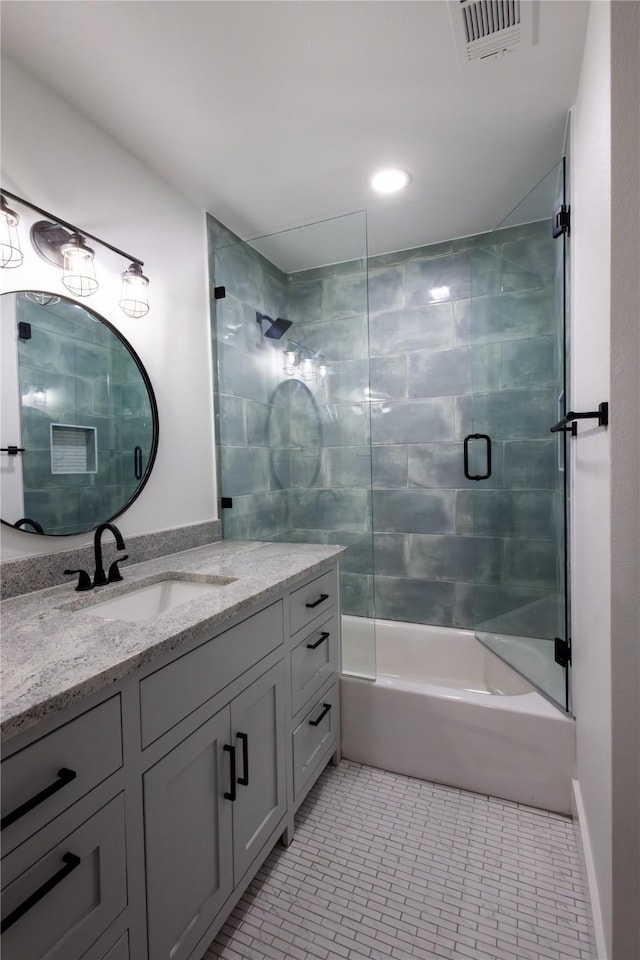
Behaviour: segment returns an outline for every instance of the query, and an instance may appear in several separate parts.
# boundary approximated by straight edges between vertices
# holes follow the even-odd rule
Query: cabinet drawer
[[[305,636],[291,653],[291,693],[292,715],[296,714],[318,690],[329,681],[330,677],[336,670],[338,632],[339,628],[338,614],[334,613],[332,617],[322,622],[313,629],[305,631]]]
[[[283,625],[282,602],[278,601],[267,608],[221,634],[141,681],[140,685],[142,746],[147,746],[283,643]]]
[[[125,849],[124,800],[121,793],[78,828],[44,852],[38,847],[45,847],[55,829],[53,825],[32,838],[23,854],[22,848],[7,856],[3,862],[3,876],[10,878],[2,890],[2,923],[11,925],[2,934],[2,953],[7,958],[37,960],[74,960],[80,957],[125,907],[127,901]],[[16,877],[24,856],[29,857],[31,865]]]
[[[339,688],[336,682],[306,715],[304,719],[293,732],[293,752],[294,798],[298,795],[314,772],[318,763],[337,735],[338,726]]]
[[[293,592],[290,598],[290,633],[294,634],[308,623],[323,613],[337,601],[337,571],[335,568]]]
[[[121,709],[119,696],[115,696],[64,725],[2,761],[2,843],[5,853],[30,836],[120,767],[122,763]]]

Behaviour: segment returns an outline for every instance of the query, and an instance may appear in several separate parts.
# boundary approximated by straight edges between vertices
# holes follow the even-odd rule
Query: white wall
[[[101,289],[85,303],[112,322],[134,346],[149,374],[159,406],[160,440],[155,467],[143,494],[117,522],[126,537],[210,520],[216,517],[212,390],[204,214],[92,123],[26,73],[21,67],[4,58],[2,65],[2,181],[3,187],[143,260],[149,280],[150,314],[139,320],[129,319],[118,309],[119,275],[127,264],[98,245],[95,256]],[[59,282],[59,271],[38,259],[24,235],[25,266],[0,272],[1,291],[36,286],[65,293]],[[89,537],[40,538],[3,527],[0,532],[3,559],[56,551],[89,542]],[[29,217],[26,208],[17,208],[17,212]]]
[[[599,960],[636,960],[640,955],[640,593],[640,8],[634,3],[600,0],[592,4],[573,127],[572,233],[573,279],[572,337],[573,353],[572,409],[595,409],[601,400],[610,400],[610,426],[608,431],[581,426],[573,447],[572,583],[573,597],[574,706],[577,720],[577,775],[582,803],[582,828],[591,862]]]
[[[611,849],[612,825],[611,774],[610,476],[610,432],[588,422],[578,425],[578,437],[571,441],[572,453],[572,592],[573,704],[577,722],[577,775],[584,807],[584,828],[588,829],[608,955],[611,941]],[[583,62],[572,126],[572,238],[571,409],[595,410],[600,402],[610,400],[609,348],[610,340],[611,219],[610,110],[610,5],[608,0],[599,0],[591,5]]]
[[[612,131],[611,335],[611,487],[612,561],[611,565],[612,633],[612,958],[640,958],[640,511],[640,3],[612,2],[611,35]]]

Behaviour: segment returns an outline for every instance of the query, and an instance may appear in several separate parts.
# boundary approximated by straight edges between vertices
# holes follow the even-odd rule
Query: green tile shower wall
[[[151,411],[147,394],[135,364],[123,347],[113,343],[113,334],[102,324],[75,323],[69,317],[58,314],[54,307],[47,309],[20,299],[18,318],[31,324],[31,340],[19,341],[19,379],[21,396],[33,396],[34,391],[47,391],[44,405],[23,403],[21,416],[22,442],[26,450],[22,461],[25,516],[36,519],[48,534],[66,534],[95,526],[96,517],[109,518],[119,511],[139,486],[133,474],[133,457],[122,452],[132,450],[145,436],[151,437]],[[50,423],[66,423],[95,428],[97,432],[98,472],[91,474],[51,474]],[[113,417],[114,410],[121,412],[118,418]]]
[[[558,496],[555,438],[545,436],[557,416],[554,251],[546,221],[485,236],[376,257],[368,261],[368,317],[362,261],[286,276],[242,244],[214,259],[215,283],[227,286],[227,300],[217,302],[217,348],[220,352],[218,420],[223,476],[233,489],[234,509],[225,515],[226,535],[347,544],[342,567],[342,600],[344,613],[470,627],[475,615],[486,619],[548,596],[554,589]],[[292,404],[282,407],[277,430],[265,428],[265,403],[284,376],[281,366],[264,363],[279,350],[259,337],[254,310],[279,311],[295,324],[295,339],[321,355],[327,367],[327,377],[309,385],[319,412],[321,431]],[[471,431],[472,397],[477,421],[491,425],[494,473],[482,489],[462,475],[462,438]],[[471,304],[475,342],[471,346]]]

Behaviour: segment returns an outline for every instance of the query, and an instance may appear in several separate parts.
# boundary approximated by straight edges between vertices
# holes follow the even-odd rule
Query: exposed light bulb
[[[95,275],[94,262],[94,250],[88,246],[80,234],[74,233],[68,243],[62,244],[61,251],[63,258],[63,268],[62,283],[74,295],[82,297],[92,295],[98,288],[98,283]]]
[[[122,275],[122,286],[119,304],[124,313],[133,318],[139,318],[149,313],[148,292],[149,279],[142,273],[141,265],[134,261]]]
[[[24,257],[20,245],[18,231],[19,216],[7,204],[4,196],[0,195],[0,268],[14,268],[22,265]]]

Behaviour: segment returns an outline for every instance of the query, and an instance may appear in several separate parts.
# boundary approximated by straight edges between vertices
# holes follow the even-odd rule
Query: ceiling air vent
[[[489,58],[496,58],[523,45],[531,45],[533,40],[533,10],[537,0],[449,0],[449,10],[459,59],[462,64]]]

